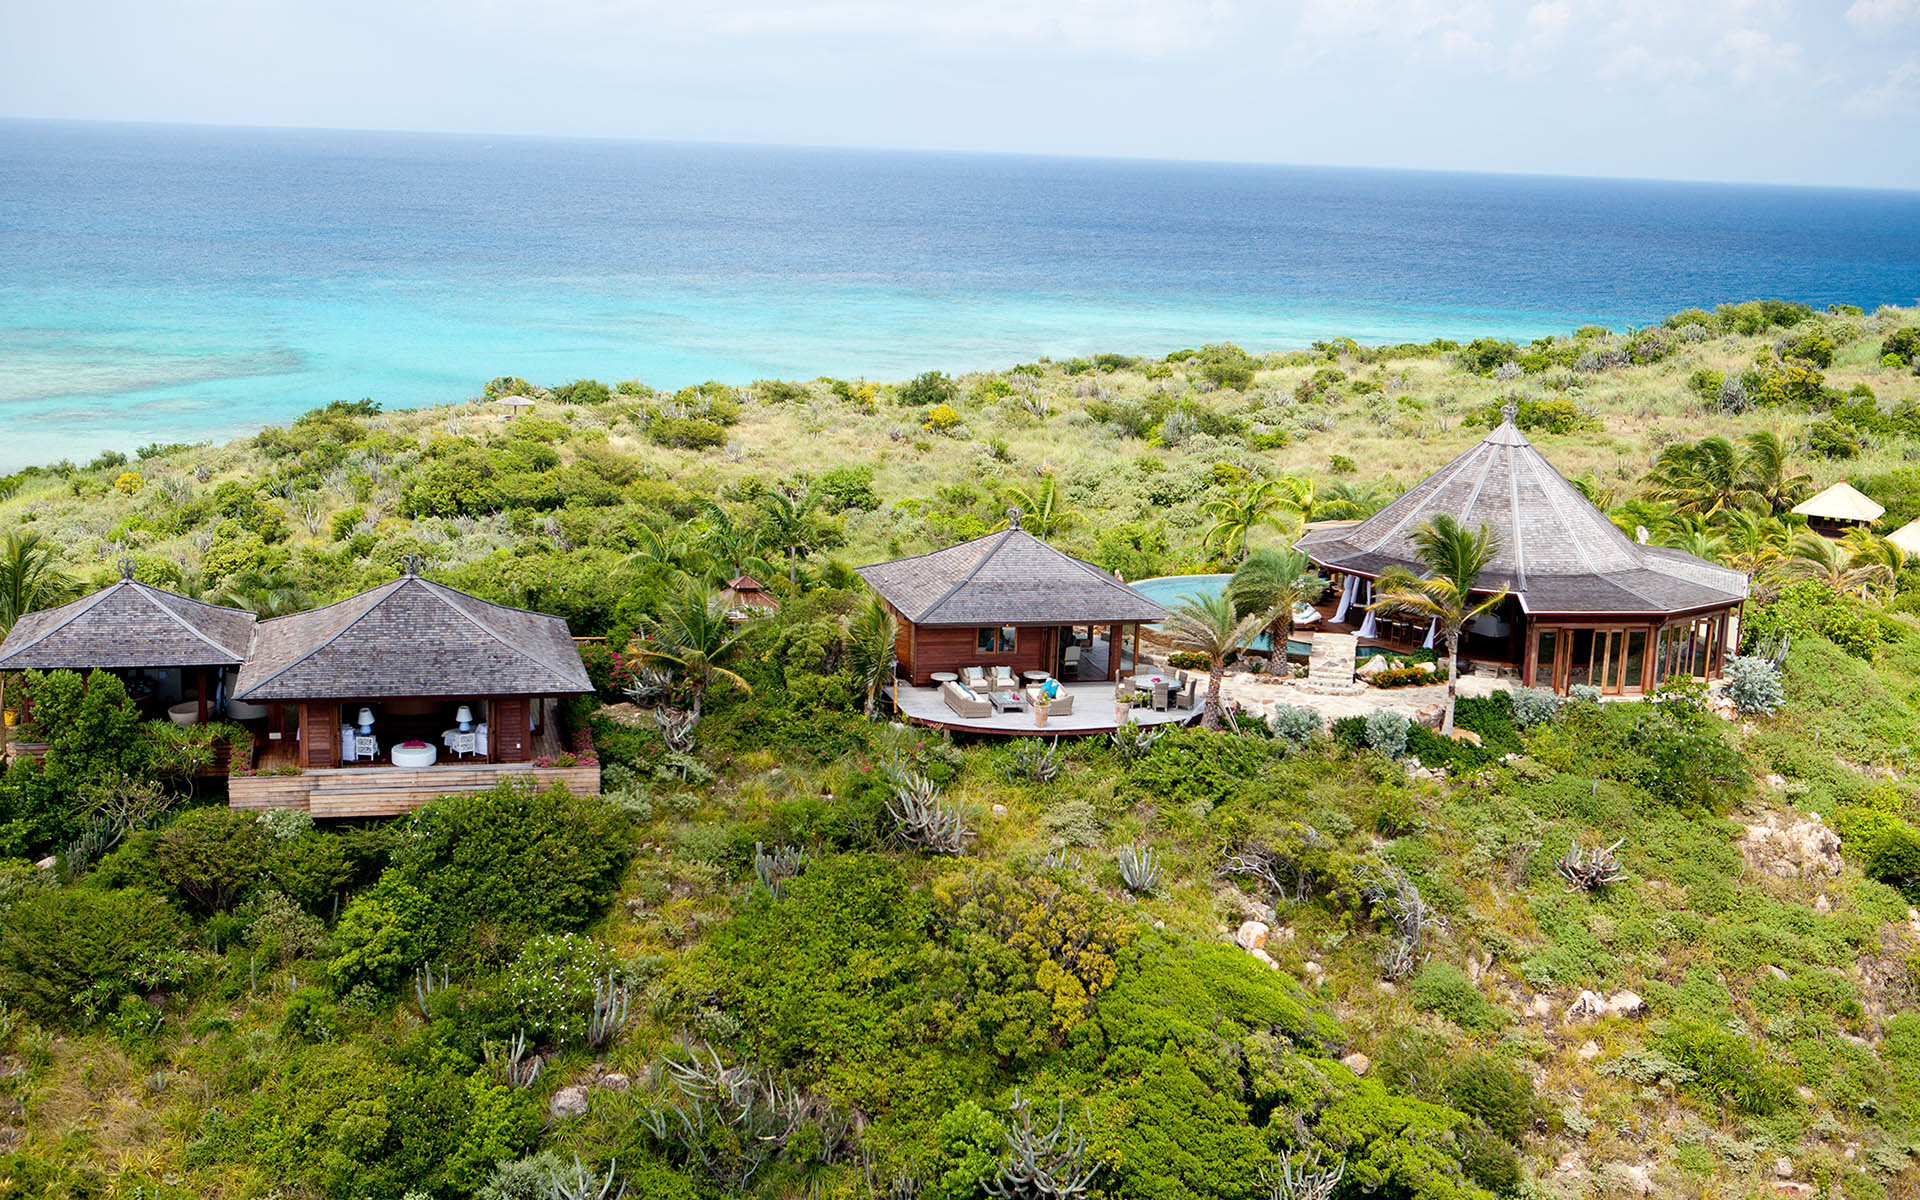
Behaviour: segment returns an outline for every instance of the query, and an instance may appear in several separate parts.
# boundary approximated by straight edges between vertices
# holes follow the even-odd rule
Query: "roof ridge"
[[[1374,539],[1371,546],[1358,547],[1365,552],[1376,552],[1377,548],[1402,531],[1412,521],[1427,508],[1433,497],[1437,495],[1458,475],[1464,473],[1468,461],[1480,448],[1489,445],[1484,439],[1472,448],[1458,456],[1405,494],[1411,495],[1426,483],[1431,482],[1435,485],[1426,496],[1420,497],[1407,514],[1381,535]],[[1353,527],[1356,532],[1364,525],[1364,521]]]
[[[935,600],[925,606],[913,619],[918,624],[949,599],[974,578],[989,560],[1003,548],[1008,540],[1017,532],[1025,532],[1016,524],[1010,522],[1008,528],[1000,533],[998,540],[984,551],[969,570]],[[974,540],[985,540],[990,534]],[[951,550],[958,547],[947,547]]]
[[[524,661],[532,663],[544,673],[552,674],[552,665],[534,657],[505,638],[499,633],[441,593],[450,593],[463,596],[468,595],[445,585],[417,576],[404,576],[401,582],[413,579],[427,586],[430,595],[471,624]],[[492,605],[509,611],[526,613],[531,610],[514,609],[508,606]],[[478,597],[467,597],[484,604],[492,603]]]
[[[332,644],[371,613],[385,597],[381,597],[371,601],[362,611],[325,638],[247,688],[247,694],[251,695]],[[410,576],[403,576],[395,581],[322,607],[279,619],[288,620],[310,615],[388,589],[388,595]],[[253,643],[257,642],[260,629],[273,622],[261,622],[255,626],[254,636],[250,641],[248,658],[252,656]],[[241,695],[235,699],[245,699]]]
[[[42,643],[54,634],[64,629],[97,607],[120,586],[133,581],[122,579],[86,597],[81,597],[68,603],[76,606],[73,612],[60,622],[51,625],[10,653],[11,657]]]
[[[176,594],[131,580],[121,580],[125,584],[131,584],[148,604],[157,609],[189,632],[193,636],[211,647],[244,662],[247,654],[245,649],[238,650],[215,641],[191,622],[162,602],[152,593],[157,592],[169,595]],[[178,598],[194,603],[201,603],[183,595]],[[241,612],[246,611],[235,609],[228,611]],[[207,605],[207,607],[219,607],[223,606]]]

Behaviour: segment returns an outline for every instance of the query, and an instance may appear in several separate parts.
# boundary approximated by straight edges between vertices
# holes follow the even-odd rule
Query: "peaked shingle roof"
[[[1834,484],[1793,508],[1792,513],[1821,519],[1871,523],[1884,514],[1885,508],[1842,480]]]
[[[1166,619],[1167,610],[1101,568],[1058,551],[1015,525],[1004,530],[923,555],[858,568],[858,573],[907,620],[918,625],[1061,624],[1113,622],[1156,622]]]
[[[243,701],[584,693],[593,689],[564,619],[497,605],[409,573],[391,583],[325,607],[259,623],[233,693]]]
[[[1476,445],[1370,518],[1358,524],[1312,531],[1295,544],[1323,568],[1376,577],[1394,565],[1425,574],[1414,546],[1412,532],[1437,514],[1450,514],[1471,529],[1487,524],[1498,538],[1497,554],[1478,582],[1488,592],[1503,587],[1517,595],[1524,610],[1533,613],[1658,614],[1737,603],[1747,596],[1747,576],[1676,550],[1640,545],[1624,534],[1534,448],[1508,418]]]
[[[0,669],[74,670],[236,666],[243,661],[256,619],[253,613],[204,603],[131,579],[121,579],[108,587],[67,604],[21,616],[0,647]]]
[[[1920,519],[1916,519],[1887,535],[1885,540],[1891,543],[1910,556],[1920,555]]]

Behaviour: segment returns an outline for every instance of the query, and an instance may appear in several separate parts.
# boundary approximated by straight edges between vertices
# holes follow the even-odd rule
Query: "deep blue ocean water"
[[[1003,367],[1044,354],[1158,352],[1225,338],[1259,351],[1343,334],[1370,341],[1565,331],[1583,323],[1644,324],[1683,306],[1766,296],[1870,306],[1920,299],[1920,194],[1316,168],[427,135],[0,122],[0,467],[238,432],[334,400],[369,396],[392,408],[465,399],[493,375],[516,374],[549,384],[584,376],[676,386],[711,378],[901,377],[923,370]]]

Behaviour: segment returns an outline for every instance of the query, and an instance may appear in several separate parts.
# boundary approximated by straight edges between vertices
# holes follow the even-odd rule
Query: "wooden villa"
[[[1061,552],[1021,529],[1016,512],[1007,529],[930,553],[858,568],[898,622],[894,698],[898,712],[912,720],[949,729],[991,733],[1090,733],[1116,728],[1114,685],[1133,676],[1139,663],[1140,628],[1168,616],[1160,605],[1101,568]],[[1046,725],[1036,723],[1031,692],[1050,678],[1064,691]],[[976,670],[1011,681],[1006,687],[967,684],[962,676]],[[1145,710],[1136,718],[1145,723],[1192,718],[1194,713]]]
[[[131,563],[121,563],[122,578],[107,587],[67,604],[22,615],[0,645],[0,699],[7,673],[32,670],[110,671],[125,680],[130,697],[151,717],[186,724],[203,723],[223,713],[233,674],[244,660],[256,620],[254,613],[200,602],[133,579]]]
[[[1547,462],[1513,423],[1514,406],[1508,405],[1500,425],[1472,448],[1362,523],[1312,530],[1296,544],[1333,580],[1332,599],[1322,607],[1329,627],[1354,631],[1363,645],[1405,650],[1434,643],[1431,623],[1372,608],[1374,582],[1392,566],[1424,574],[1412,540],[1413,531],[1437,514],[1451,514],[1470,529],[1485,525],[1498,537],[1498,552],[1476,591],[1511,593],[1498,610],[1475,621],[1461,645],[1464,664],[1485,664],[1517,674],[1524,684],[1561,690],[1588,684],[1611,694],[1645,693],[1669,677],[1718,678],[1737,643],[1738,614],[1749,592],[1746,575],[1676,550],[1642,544],[1628,537]]]
[[[560,739],[557,699],[593,690],[567,626],[562,618],[496,605],[421,577],[410,569],[400,579],[330,606],[258,623],[235,686],[235,699],[266,710],[254,774],[230,780],[229,801],[237,808],[303,807],[320,816],[387,815],[411,810],[442,794],[487,788],[507,776],[528,776],[538,783],[560,782],[580,793],[599,790],[599,770],[592,762],[574,762]]]

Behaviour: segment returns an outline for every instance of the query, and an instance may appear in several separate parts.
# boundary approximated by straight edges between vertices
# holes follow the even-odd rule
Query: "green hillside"
[[[1880,536],[1812,539],[1788,508],[1842,478],[1886,506],[1878,535],[1920,516],[1920,310],[1831,313],[1765,301],[1533,342],[1364,347],[1345,341],[1260,358],[1221,344],[1150,361],[1117,354],[887,384],[822,379],[654,392],[641,383],[493,381],[474,404],[398,413],[349,399],[248,439],[25,471],[0,483],[0,624],[108,581],[129,557],[141,579],[271,616],[390,580],[408,553],[448,585],[568,618],[601,693],[568,714],[596,748],[604,797],[503,790],[440,802],[409,819],[331,824],[229,813],[108,677],[31,679],[49,754],[0,776],[0,1197],[857,1197],[1336,1198],[1904,1196],[1920,1193],[1920,789],[1920,572]],[[1737,715],[1686,687],[1634,704],[1463,699],[1479,747],[1410,732],[1423,772],[1362,722],[1023,745],[956,744],[863,714],[880,630],[852,566],[977,536],[1009,518],[1126,578],[1235,567],[1241,549],[1284,546],[1302,521],[1364,516],[1480,438],[1508,401],[1539,450],[1629,530],[1756,573],[1749,648],[1789,644],[1778,699],[1745,692]],[[781,593],[782,609],[733,640],[700,635],[712,588],[744,567]],[[683,709],[705,681],[704,715],[681,750],[626,695]],[[903,814],[924,803],[965,823],[957,854]],[[1578,868],[1616,842],[1617,880]],[[512,421],[497,396],[534,398]]]

